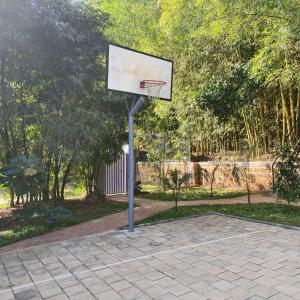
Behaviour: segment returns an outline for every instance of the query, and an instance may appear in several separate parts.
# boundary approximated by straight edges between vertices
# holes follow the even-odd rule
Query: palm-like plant
[[[207,182],[209,182],[210,188],[210,193],[212,198],[213,196],[213,185],[216,181],[216,177],[215,177],[217,169],[219,168],[219,167],[218,163],[217,166],[216,164],[210,173],[207,169],[203,168],[200,165],[199,174],[199,175],[204,177]]]
[[[187,172],[183,173],[179,170],[175,168],[174,170],[171,170],[167,172],[166,177],[162,178],[163,186],[165,191],[170,190],[172,190],[173,194],[173,197],[175,201],[175,208],[177,211],[178,207],[178,201],[180,196],[181,190],[183,185],[187,186],[188,185],[191,178],[192,178],[192,174],[188,173]]]

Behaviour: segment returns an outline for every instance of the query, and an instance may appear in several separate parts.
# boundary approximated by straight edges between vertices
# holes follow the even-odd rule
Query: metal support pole
[[[128,190],[129,188],[128,195],[128,205],[129,203],[128,220],[129,232],[133,232],[134,230],[134,116],[131,114],[129,114],[129,171]]]
[[[134,114],[138,112],[142,106],[145,100],[144,97],[141,97],[136,101],[137,98],[134,99],[132,106],[129,113],[129,164],[128,172],[129,170],[128,191],[128,201],[129,205],[128,216],[128,224],[129,232],[133,232],[134,230],[134,189],[135,181],[134,183],[135,175],[135,170],[134,147]]]

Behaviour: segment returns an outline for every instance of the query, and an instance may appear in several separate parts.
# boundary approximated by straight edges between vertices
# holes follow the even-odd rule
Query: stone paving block
[[[123,279],[120,275],[116,274],[112,274],[114,275],[103,278],[104,282],[107,282],[105,283],[109,284],[120,281]],[[126,276],[126,278],[128,281],[132,281],[128,279],[128,276]],[[141,275],[139,276],[142,278],[144,278]]]
[[[192,268],[187,270],[186,271],[185,269],[184,274],[186,274],[193,277],[198,277],[206,273],[206,271],[202,268]],[[179,276],[177,277],[179,277],[183,274],[179,272]]]
[[[269,298],[271,300],[294,300],[298,298],[291,297],[281,293],[279,293]]]
[[[236,288],[236,286],[228,281],[224,280],[222,280],[212,283],[212,287],[213,285],[216,289],[217,288],[222,291],[227,291],[234,288],[235,286]]]
[[[267,287],[266,287],[262,285],[258,285],[254,287],[249,290],[253,292],[253,293],[259,296],[266,298],[270,298],[270,297],[275,295],[279,292],[274,289]]]
[[[132,286],[133,287],[127,288],[129,289],[122,290],[119,292],[123,299],[129,300],[139,298],[137,297],[142,297],[144,295],[142,291],[137,288]]]
[[[65,288],[64,291],[69,297],[71,297],[78,294],[86,292],[87,290],[83,285],[79,284],[77,285]]]
[[[187,293],[178,297],[177,299],[186,300],[208,300],[208,298],[207,297],[197,293],[193,291],[188,293]]]
[[[163,295],[167,294],[169,292],[166,289],[162,288],[161,287],[156,285],[157,286],[153,286],[149,288],[146,288],[144,291],[146,294],[152,298],[156,299],[162,296]]]
[[[279,284],[273,287],[276,289],[276,290],[281,292],[289,296],[294,296],[292,295],[299,294],[300,292],[300,285],[299,283],[298,287],[285,284]]]
[[[225,269],[234,273],[237,273],[238,274],[246,270],[244,269],[246,268],[241,267],[237,265],[228,265],[230,266],[226,266]]]
[[[236,280],[240,278],[241,278],[241,277],[234,273],[229,271],[226,271],[218,275],[218,279],[219,278],[223,279],[227,281],[231,281],[231,282]]]
[[[256,272],[262,269],[262,266],[260,266],[256,264],[250,263],[246,263],[248,264],[244,264],[242,267],[249,270]]]
[[[195,283],[194,283],[188,286],[192,289],[200,294],[204,294],[202,293],[209,291],[213,289],[213,287],[207,283],[203,281],[199,281]]]
[[[154,271],[153,271],[149,273],[145,274],[145,277],[152,281],[160,279],[166,276],[165,275],[165,274],[162,273],[156,270]]]
[[[133,284],[139,288],[143,290],[148,288],[154,286],[156,283],[148,279],[143,279],[141,280],[135,281]]]
[[[79,284],[79,282],[76,278],[72,277],[69,277],[65,278],[57,279],[56,281],[60,286],[61,288],[65,288],[73,286]]]
[[[87,278],[81,279],[81,283],[85,286],[88,287],[96,285],[106,285],[103,281],[96,276],[92,276]]]
[[[252,270],[246,270],[241,272],[238,274],[242,277],[246,278],[250,280],[254,280],[262,276],[263,276],[263,274],[258,272],[250,271]]]
[[[166,290],[167,290],[176,296],[177,296],[177,297],[192,291],[192,289],[188,287],[178,283],[178,284],[167,287],[166,286]]]
[[[254,282],[258,284],[259,284],[269,287],[273,287],[279,284],[279,280],[278,282],[277,278],[270,277],[264,276],[262,276],[258,278],[253,281]]]
[[[4,292],[0,293],[0,299],[3,300],[13,300],[15,299],[14,295],[12,291],[6,291],[8,292]]]
[[[58,284],[54,281],[49,281],[51,282],[40,283],[35,285],[40,295],[44,298],[50,298],[50,297],[58,295],[62,293],[62,291]]]
[[[80,271],[74,273],[74,276],[78,279],[82,280],[87,278],[94,277],[95,275],[95,273],[87,269]]]
[[[14,290],[15,298],[17,300],[38,300],[43,298],[39,295],[39,294],[37,290],[33,287],[27,287],[25,288]]]
[[[248,299],[254,295],[253,292],[250,291],[242,288],[240,287],[236,287],[226,292],[229,296],[228,299],[235,300]]]
[[[64,294],[60,294],[49,298],[46,299],[48,300],[68,300],[69,298]]]
[[[228,298],[228,294],[227,296],[224,292],[217,289],[213,289],[209,291],[204,293],[204,297],[205,295],[208,299],[219,300],[223,300],[227,298]]]
[[[121,291],[129,288],[133,286],[129,283],[129,282],[125,280],[120,280],[122,281],[118,281],[111,284],[110,285],[113,289],[117,291]]]
[[[68,269],[64,267],[62,267],[58,268],[49,270],[49,274],[50,273],[52,277],[61,276],[69,274],[71,274],[69,270]]]
[[[92,294],[88,292],[84,292],[84,293],[77,294],[70,297],[71,300],[95,300],[96,298],[96,297],[92,295]]]
[[[104,299],[111,300],[120,300],[122,299],[121,295],[116,292],[117,291],[112,290],[108,290],[108,291],[103,292],[97,295],[96,293],[96,298],[100,300],[106,300]]]
[[[52,278],[52,275],[44,268],[39,268],[41,269],[37,269],[29,271],[29,274],[31,278],[33,281],[37,281],[48,280]]]
[[[171,278],[166,276],[167,277],[164,277],[154,281],[153,283],[158,285],[164,288],[176,285],[179,283],[177,281]]]

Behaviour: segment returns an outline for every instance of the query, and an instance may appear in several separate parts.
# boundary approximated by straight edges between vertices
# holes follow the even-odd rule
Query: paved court
[[[6,253],[0,256],[1,262],[0,299],[81,299],[85,300],[92,299],[197,299],[300,299],[300,231],[246,221],[218,215],[207,215],[201,217],[186,219],[149,226],[139,227],[134,234],[129,234],[125,231],[113,231],[103,234],[36,247],[22,251]]]

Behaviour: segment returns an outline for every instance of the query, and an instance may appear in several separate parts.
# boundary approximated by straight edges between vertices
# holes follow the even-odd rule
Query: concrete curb
[[[208,212],[210,213],[205,213],[196,215],[192,215],[184,217],[176,218],[171,218],[163,220],[151,222],[149,223],[135,225],[136,228],[141,227],[155,225],[171,222],[178,220],[182,220],[191,219],[199,217],[211,215],[215,215],[224,216],[224,217],[237,219],[251,222],[256,223],[279,227],[281,228],[294,230],[299,231],[300,231],[300,227],[289,225],[271,222],[252,219],[250,218],[227,214],[215,212]],[[117,228],[121,230],[125,229],[128,229],[127,225],[119,228]]]
[[[247,221],[255,223],[259,223],[272,226],[280,227],[285,229],[289,229],[293,230],[300,231],[300,227],[284,224],[277,223],[265,221],[252,219],[250,218],[233,215],[229,214],[225,214],[216,212],[212,212],[211,214],[223,216],[233,218]]]

